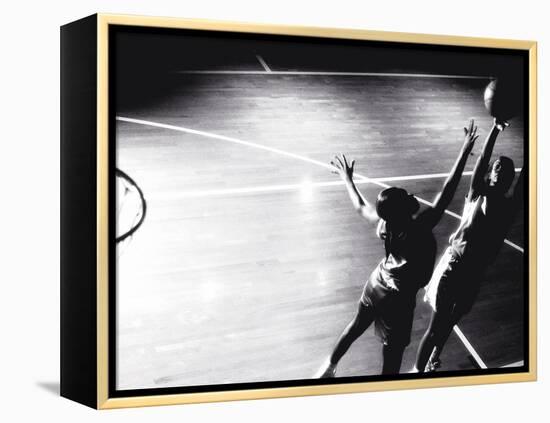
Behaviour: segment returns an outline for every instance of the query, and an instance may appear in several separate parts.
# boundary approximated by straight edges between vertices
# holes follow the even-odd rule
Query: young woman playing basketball
[[[409,344],[417,291],[429,281],[435,261],[436,244],[432,230],[439,221],[453,197],[468,157],[477,138],[476,128],[472,119],[468,128],[464,128],[465,138],[462,148],[453,168],[433,206],[419,213],[419,204],[415,197],[403,189],[394,187],[388,188],[380,192],[374,206],[362,196],[353,181],[355,160],[349,164],[345,156],[337,157],[331,163],[344,182],[354,207],[361,216],[376,227],[376,234],[384,242],[385,256],[371,274],[364,287],[356,315],[343,331],[330,355],[325,361],[315,377],[335,377],[337,363],[357,338],[374,322],[377,335],[383,343],[383,363],[382,374],[392,374],[399,373],[404,349]]]
[[[428,286],[425,298],[434,308],[429,327],[420,344],[414,371],[433,371],[440,365],[439,356],[454,326],[471,308],[477,295],[484,272],[497,256],[513,217],[520,206],[523,196],[523,169],[513,192],[508,194],[515,176],[515,168],[512,160],[507,157],[499,157],[490,167],[489,163],[498,134],[507,126],[507,122],[500,122],[496,120],[484,144],[482,153],[477,160],[458,229],[450,237],[449,246],[440,261]]]

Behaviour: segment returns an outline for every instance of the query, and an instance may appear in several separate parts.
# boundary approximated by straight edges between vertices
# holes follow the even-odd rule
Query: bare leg
[[[371,308],[360,303],[357,313],[353,320],[349,323],[340,336],[330,356],[330,360],[331,364],[337,364],[342,357],[347,351],[351,345],[358,337],[362,335],[367,328],[371,325],[374,319],[374,315]]]
[[[427,331],[421,340],[417,356],[416,365],[416,369],[420,372],[424,372],[427,364],[432,356],[431,360],[438,359],[451,332],[458,319],[450,310],[437,309],[432,315],[429,327]],[[434,349],[436,349],[435,354],[433,357]]]
[[[374,314],[371,308],[360,303],[358,309],[357,313],[351,322],[346,327],[340,336],[332,352],[327,360],[323,364],[316,375],[316,377],[333,377],[335,373],[336,367],[339,361],[356,339],[363,334],[366,329],[371,325],[374,319]]]

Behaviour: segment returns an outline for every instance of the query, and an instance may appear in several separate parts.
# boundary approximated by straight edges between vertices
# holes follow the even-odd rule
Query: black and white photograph
[[[528,181],[528,55],[520,50],[209,31],[112,26],[109,36],[110,148],[112,153],[110,179],[116,206],[110,233],[112,247],[110,316],[113,390],[121,393],[164,388],[198,390],[207,387],[282,386],[519,372],[528,368]]]

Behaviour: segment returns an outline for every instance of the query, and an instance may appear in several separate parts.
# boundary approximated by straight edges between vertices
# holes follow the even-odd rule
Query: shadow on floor
[[[48,382],[37,382],[36,385],[46,391],[54,395],[59,396],[60,394],[60,383],[57,381],[50,381]]]

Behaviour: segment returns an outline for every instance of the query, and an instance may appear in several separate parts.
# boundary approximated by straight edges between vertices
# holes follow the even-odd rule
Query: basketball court
[[[342,182],[330,170],[329,163],[338,152],[356,160],[357,187],[372,202],[382,187],[399,186],[414,194],[425,204],[434,200],[459,153],[467,120],[474,117],[481,133],[450,208],[435,230],[439,258],[458,222],[473,166],[492,123],[483,103],[483,92],[492,75],[480,70],[452,72],[452,62],[428,71],[421,62],[403,68],[355,54],[325,55],[321,46],[314,60],[303,54],[283,52],[267,43],[263,49],[210,48],[188,60],[173,60],[162,72],[143,73],[140,85],[156,87],[154,96],[133,92],[135,102],[120,98],[116,111],[117,166],[138,183],[148,204],[143,224],[117,254],[117,389],[126,389],[305,379],[312,377],[355,312],[364,283],[384,254],[383,244],[375,237],[375,229],[355,213]],[[441,370],[459,370],[523,365],[524,355],[524,217],[520,211],[497,259],[487,272],[474,308],[460,323],[444,349]],[[338,376],[376,375],[381,371],[381,346],[371,327],[351,348],[338,366]],[[524,122],[519,117],[499,136],[493,156],[506,155],[512,158],[518,171],[524,164]],[[413,365],[418,344],[429,322],[430,309],[419,292],[411,343],[405,353],[401,371],[406,373]]]

